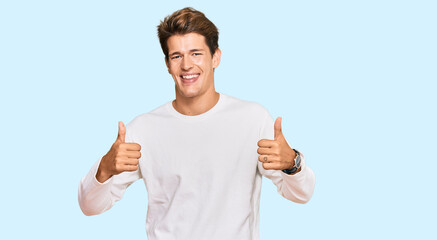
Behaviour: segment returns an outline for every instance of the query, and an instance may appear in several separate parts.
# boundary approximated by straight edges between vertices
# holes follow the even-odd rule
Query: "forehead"
[[[186,33],[188,34],[178,35],[174,35],[170,37],[167,41],[168,50],[170,55],[173,52],[187,52],[191,50],[192,49],[201,49],[206,51],[208,47],[206,43],[205,37],[200,34],[196,33]]]

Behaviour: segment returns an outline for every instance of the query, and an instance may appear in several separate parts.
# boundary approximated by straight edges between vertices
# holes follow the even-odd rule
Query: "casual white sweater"
[[[141,145],[141,156],[138,170],[134,172],[126,172],[113,176],[104,183],[99,183],[95,177],[100,160],[96,163],[85,177],[81,180],[79,188],[79,204],[85,215],[99,214],[111,208],[115,202],[121,199],[127,187],[136,180],[143,179],[148,193],[148,210],[146,224],[147,235],[149,240],[259,240],[259,205],[262,175],[272,180],[283,197],[297,203],[305,203],[311,198],[316,180],[313,172],[306,164],[303,156],[301,172],[294,175],[288,175],[279,170],[265,170],[258,160],[257,143],[260,139],[274,139],[274,120],[266,109],[258,103],[241,100],[231,96],[220,93],[220,98],[216,105],[205,113],[194,116],[183,115],[175,110],[170,101],[146,114],[139,115],[126,126],[126,142],[134,142]]]

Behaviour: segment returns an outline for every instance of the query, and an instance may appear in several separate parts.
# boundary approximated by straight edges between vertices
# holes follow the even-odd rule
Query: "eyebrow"
[[[205,51],[204,49],[192,49],[189,51],[190,53],[194,52]],[[180,54],[182,53],[177,51],[175,52],[174,52],[168,55],[171,56]]]

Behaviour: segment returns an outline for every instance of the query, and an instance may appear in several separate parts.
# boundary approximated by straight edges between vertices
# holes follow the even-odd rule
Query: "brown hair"
[[[159,40],[164,54],[168,61],[168,48],[167,41],[171,36],[176,35],[181,35],[189,33],[196,33],[200,34],[204,36],[212,56],[218,48],[218,30],[214,24],[201,12],[194,9],[190,7],[187,7],[177,11],[170,15],[164,18],[157,27]]]

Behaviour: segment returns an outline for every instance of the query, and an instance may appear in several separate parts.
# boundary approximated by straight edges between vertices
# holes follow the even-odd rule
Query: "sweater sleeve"
[[[134,182],[142,177],[139,168],[135,171],[127,171],[113,176],[103,183],[100,183],[96,178],[96,173],[102,158],[100,158],[93,166],[87,174],[81,179],[78,191],[78,199],[80,207],[83,213],[88,216],[100,214],[110,209],[115,203],[121,199],[128,186],[129,186]],[[126,142],[131,142],[130,127],[128,124],[126,127]]]
[[[262,162],[258,161],[258,169],[262,175],[272,180],[277,188],[278,193],[288,200],[298,203],[305,203],[309,201],[312,196],[314,190],[315,184],[315,176],[313,171],[307,166],[304,155],[301,152],[301,171],[293,175],[289,175],[285,173],[280,170],[275,170],[271,169],[267,170],[263,168]],[[260,139],[274,139],[274,120],[271,116],[266,109],[266,115],[264,119],[260,134]]]

